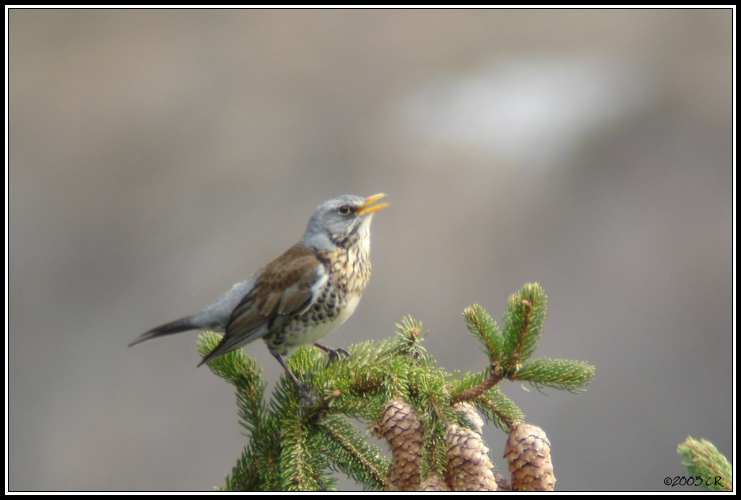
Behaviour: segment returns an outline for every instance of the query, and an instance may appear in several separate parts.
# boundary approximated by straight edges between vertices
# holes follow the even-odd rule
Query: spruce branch
[[[484,352],[487,354],[492,364],[500,362],[504,344],[504,338],[496,323],[486,311],[479,304],[475,304],[465,309],[463,313],[464,321],[469,332],[479,339],[482,344]]]
[[[360,484],[364,484],[371,489],[382,489],[384,482],[385,473],[389,465],[388,461],[381,456],[380,450],[376,447],[367,443],[347,421],[337,418],[331,418],[317,424],[327,436],[322,443],[324,451],[328,456],[332,457],[330,467],[343,472]]]
[[[541,334],[546,311],[547,298],[542,288],[537,283],[525,285],[519,292],[509,297],[507,312],[504,319],[504,353],[503,366],[506,373],[510,373],[513,369],[516,369],[532,355],[537,346],[537,342]]]
[[[683,458],[682,463],[693,478],[697,480],[695,485],[706,491],[732,491],[733,479],[733,468],[724,455],[720,453],[712,443],[704,439],[696,440],[690,436],[678,446],[677,453]]]
[[[511,489],[510,485],[496,469],[480,432],[487,421],[511,435],[507,453],[514,489],[552,489],[555,479],[549,454],[550,444],[542,431],[526,423],[519,407],[501,391],[502,381],[524,381],[533,385],[577,392],[592,381],[595,368],[583,362],[555,359],[531,359],[542,331],[546,307],[546,295],[537,284],[529,284],[510,297],[501,328],[479,304],[463,310],[464,327],[479,341],[488,360],[477,372],[448,374],[421,345],[427,333],[420,322],[408,317],[403,318],[392,337],[379,341],[368,341],[345,348],[350,356],[329,360],[323,352],[312,347],[302,348],[286,362],[296,377],[310,386],[316,397],[300,396],[286,376],[282,376],[269,395],[256,362],[239,350],[208,362],[211,371],[235,386],[239,420],[248,438],[244,450],[227,479],[224,490],[301,491],[336,490],[335,470],[344,473],[366,489],[443,491]],[[380,449],[367,441],[367,434],[357,430],[347,419],[354,419],[370,427],[371,434],[386,441],[392,460],[382,457]],[[210,352],[221,338],[217,334],[206,333],[200,338],[199,349],[202,354]],[[512,438],[525,428],[525,438]]]
[[[567,390],[571,392],[581,392],[593,380],[595,371],[593,366],[585,362],[559,359],[548,359],[542,358],[527,362],[509,379],[513,381],[526,381],[537,388],[544,387],[549,387],[561,390]]]
[[[503,394],[498,387],[491,390],[487,395],[478,397],[471,401],[478,410],[482,412],[486,419],[500,429],[505,431],[514,424],[524,421],[525,416],[521,410],[517,407],[513,401]]]
[[[466,401],[471,401],[484,395],[502,381],[503,377],[502,370],[492,369],[488,377],[485,378],[471,388],[463,389],[459,385],[459,390],[456,391],[451,399],[453,404]]]

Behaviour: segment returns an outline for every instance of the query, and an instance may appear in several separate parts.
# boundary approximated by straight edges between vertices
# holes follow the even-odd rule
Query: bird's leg
[[[280,355],[274,354],[274,356],[283,368],[294,386],[295,391],[298,398],[303,401],[306,406],[309,406],[317,403],[321,401],[320,397],[314,389],[309,384],[299,381],[292,373],[289,369]]]
[[[350,357],[350,354],[345,350],[341,348],[333,349],[318,343],[314,343],[314,346],[322,350],[327,353],[329,357],[328,364],[335,360],[339,359],[340,355],[342,355],[346,357]]]
[[[288,376],[292,383],[296,386],[301,383],[295,377],[289,369],[285,363],[280,355],[274,354],[274,356],[282,367]]]

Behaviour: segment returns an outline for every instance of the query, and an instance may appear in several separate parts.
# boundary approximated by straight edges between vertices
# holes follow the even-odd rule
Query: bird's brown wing
[[[315,301],[319,291],[328,278],[325,267],[312,250],[296,245],[267,265],[260,271],[253,287],[245,296],[232,313],[223,338],[214,350],[205,357],[202,363],[228,352],[264,336],[273,328],[278,328],[285,322],[307,310]]]

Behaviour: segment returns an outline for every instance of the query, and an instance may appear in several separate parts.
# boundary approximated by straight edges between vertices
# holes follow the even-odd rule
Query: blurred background
[[[373,278],[355,315],[324,341],[333,347],[388,337],[405,314],[414,316],[429,330],[424,345],[445,370],[480,370],[486,361],[475,339],[467,334],[460,315],[465,306],[480,302],[500,324],[508,296],[528,282],[540,282],[548,295],[548,314],[538,356],[584,360],[596,365],[596,379],[585,393],[575,394],[505,383],[503,389],[550,438],[558,490],[665,490],[664,477],[687,475],[675,448],[689,435],[708,439],[733,459],[733,10],[9,10],[8,486],[12,490],[209,490],[222,484],[245,445],[231,387],[198,364],[195,331],[128,349],[126,345],[144,330],[199,310],[298,240],[316,204],[337,194],[387,192],[392,206],[375,216],[372,234]],[[260,361],[271,387],[282,373],[261,342],[245,349]],[[496,464],[504,471],[504,434],[490,425],[484,436]]]

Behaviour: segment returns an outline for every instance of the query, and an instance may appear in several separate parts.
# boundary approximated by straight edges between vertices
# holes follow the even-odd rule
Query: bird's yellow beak
[[[377,194],[373,195],[366,198],[364,203],[354,212],[354,215],[366,215],[376,211],[380,210],[389,206],[389,203],[385,202],[374,206],[370,206],[378,200],[386,196],[386,195],[382,193]]]

